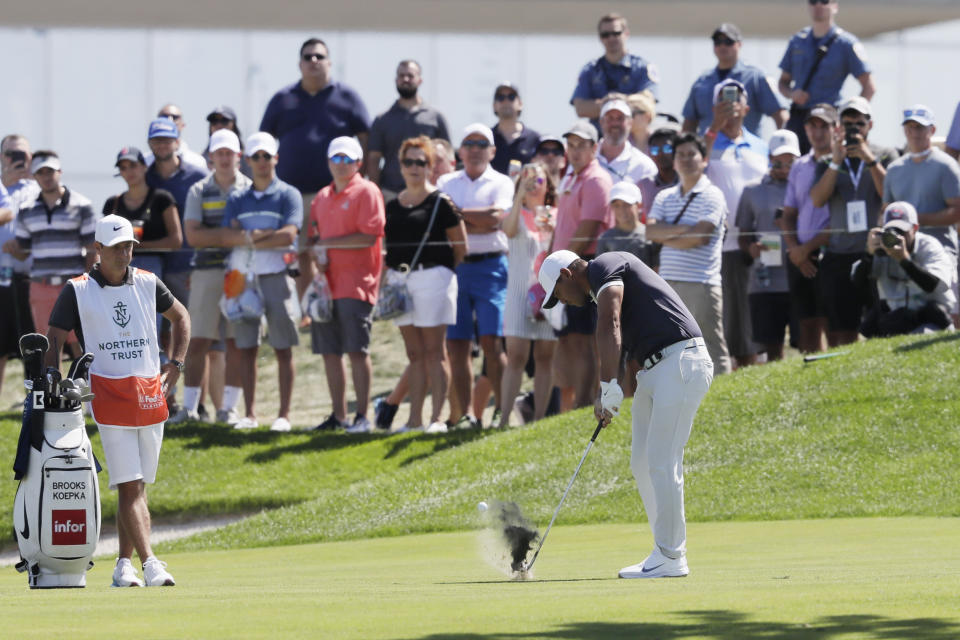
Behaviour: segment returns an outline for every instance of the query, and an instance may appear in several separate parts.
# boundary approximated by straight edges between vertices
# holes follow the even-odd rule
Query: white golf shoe
[[[689,574],[688,566],[684,555],[675,559],[666,556],[656,547],[647,558],[641,563],[629,566],[620,570],[618,576],[625,579],[640,578],[684,577]]]
[[[243,430],[248,429],[255,429],[259,427],[259,425],[256,419],[247,417],[242,417],[238,422],[234,424],[234,428]]]
[[[448,432],[448,428],[445,422],[441,421],[437,421],[432,423],[425,429],[425,433],[432,434],[444,434]]]
[[[270,428],[271,431],[280,432],[287,432],[291,431],[291,423],[286,418],[282,417],[278,417],[272,424]]]
[[[112,587],[143,587],[144,583],[138,575],[136,570],[129,558],[119,558],[115,567],[112,578]]]
[[[148,587],[159,586],[174,586],[175,582],[173,577],[166,569],[167,563],[161,561],[154,556],[150,556],[143,564],[143,571],[146,584]]]

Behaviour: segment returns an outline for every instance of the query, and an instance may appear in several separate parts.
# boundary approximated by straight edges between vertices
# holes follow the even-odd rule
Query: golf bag
[[[58,372],[51,368],[44,374],[42,370],[43,355],[46,350],[46,338],[38,334],[30,334],[21,338],[21,350],[28,373],[28,394],[24,404],[24,415],[14,470],[20,482],[15,498],[13,519],[21,560],[16,566],[19,571],[28,573],[29,588],[85,587],[85,572],[93,566],[92,557],[99,539],[101,519],[97,474],[99,468],[86,432],[82,403],[92,397],[85,380],[92,356],[88,354],[75,363],[68,378],[60,382]]]

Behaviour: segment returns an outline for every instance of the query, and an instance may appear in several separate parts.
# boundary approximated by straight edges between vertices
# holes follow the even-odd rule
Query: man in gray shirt
[[[908,153],[889,165],[884,183],[883,200],[884,206],[895,201],[906,201],[915,206],[921,231],[940,240],[956,267],[958,251],[958,238],[955,226],[960,220],[960,167],[954,159],[930,143],[936,130],[933,111],[923,105],[915,105],[904,111],[903,124]],[[957,290],[956,268],[951,286],[955,294]],[[950,313],[958,313],[955,307]]]
[[[867,238],[868,229],[880,215],[887,166],[900,155],[897,151],[868,143],[867,139],[872,126],[870,102],[859,96],[847,99],[840,107],[840,126],[834,130],[830,164],[819,163],[815,170],[815,182],[809,194],[815,207],[828,206],[830,214],[829,228],[831,232],[820,262],[817,284],[827,319],[827,336],[830,347],[856,342],[864,306],[870,302],[862,298],[849,277],[853,265],[862,255]]]
[[[449,140],[447,124],[442,114],[425,103],[418,93],[422,80],[420,64],[413,60],[404,60],[399,63],[396,73],[396,87],[399,97],[388,111],[376,117],[371,127],[366,165],[366,172],[370,180],[379,185],[384,194],[384,202],[392,200],[405,186],[400,170],[398,154],[401,144],[406,139],[424,135],[432,139],[437,138]],[[383,167],[379,166],[383,159]]]

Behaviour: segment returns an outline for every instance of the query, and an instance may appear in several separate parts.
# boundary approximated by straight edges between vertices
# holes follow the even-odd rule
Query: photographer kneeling
[[[852,275],[855,285],[871,290],[871,298],[877,301],[861,322],[860,333],[869,338],[906,334],[927,329],[943,330],[953,328],[949,312],[954,303],[954,295],[950,287],[952,262],[938,240],[918,231],[918,218],[914,206],[906,202],[894,202],[884,210],[883,227],[869,230],[865,256],[853,266]]]

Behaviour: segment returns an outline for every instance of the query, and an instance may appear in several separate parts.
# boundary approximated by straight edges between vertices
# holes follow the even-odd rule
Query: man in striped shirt
[[[32,255],[30,298],[35,330],[46,334],[50,314],[60,292],[67,280],[83,273],[96,261],[97,253],[94,243],[95,225],[98,218],[88,198],[61,185],[61,161],[55,152],[42,150],[34,153],[30,170],[40,188],[40,195],[31,203],[24,203],[18,215],[15,234],[20,251],[14,258],[25,259],[28,254]],[[76,345],[75,335],[70,333],[69,344]]]
[[[731,365],[723,330],[723,300],[721,282],[721,253],[723,230],[728,208],[723,194],[704,174],[706,149],[704,141],[693,133],[678,136],[675,146],[675,165],[681,183],[659,193],[648,216],[647,239],[664,245],[660,257],[660,274],[675,290],[693,315],[701,329],[717,374],[730,372]]]

